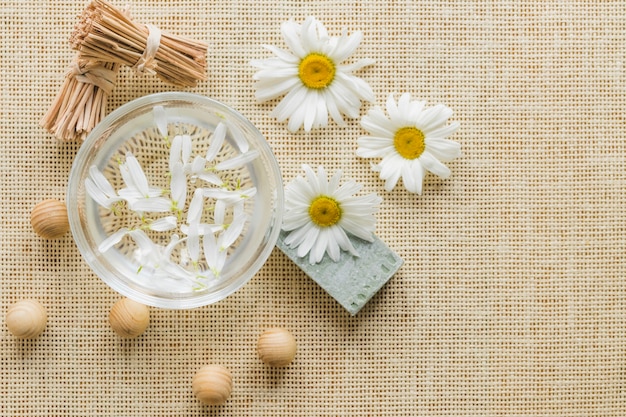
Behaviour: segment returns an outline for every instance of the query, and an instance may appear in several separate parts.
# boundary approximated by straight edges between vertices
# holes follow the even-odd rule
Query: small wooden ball
[[[69,222],[66,207],[62,202],[54,199],[48,199],[37,204],[31,211],[31,224],[35,232],[40,236],[46,239],[55,239],[64,235],[69,229]]]
[[[6,323],[9,330],[14,336],[20,339],[30,339],[35,338],[43,332],[46,326],[47,320],[47,314],[45,308],[36,300],[29,299],[25,300],[21,300],[9,307],[6,316]]]
[[[225,403],[230,396],[232,389],[232,374],[228,369],[220,365],[206,365],[199,369],[193,378],[192,383],[192,389],[193,393],[202,403],[210,405],[220,405]]]
[[[149,307],[128,298],[123,298],[116,302],[111,309],[109,316],[110,326],[121,338],[133,338],[138,336],[144,332],[149,325],[150,317],[150,312]]]
[[[293,360],[296,354],[297,348],[296,340],[290,332],[284,329],[278,328],[270,328],[261,334],[257,343],[257,351],[262,361],[266,364],[273,367],[284,367],[290,364]]]

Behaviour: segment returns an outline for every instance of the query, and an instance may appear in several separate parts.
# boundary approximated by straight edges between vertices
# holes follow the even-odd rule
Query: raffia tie
[[[68,71],[69,74],[74,76],[77,81],[84,83],[91,84],[99,88],[107,95],[111,94],[115,85],[117,72],[113,70],[105,68],[102,63],[91,61],[84,61],[74,60]]]
[[[137,74],[153,73],[156,66],[155,58],[161,41],[161,30],[157,27],[150,24],[146,24],[148,31],[148,35],[144,52],[137,62],[132,68]]]

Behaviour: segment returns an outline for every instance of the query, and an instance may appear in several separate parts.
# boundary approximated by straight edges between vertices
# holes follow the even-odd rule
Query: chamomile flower
[[[361,120],[362,127],[372,135],[358,138],[357,156],[368,158],[382,158],[380,163],[372,167],[380,173],[380,178],[385,180],[385,189],[390,192],[401,178],[406,189],[410,192],[421,194],[425,172],[429,171],[443,178],[447,178],[451,173],[450,169],[441,162],[448,162],[460,156],[460,144],[446,138],[458,129],[459,124],[455,122],[446,124],[453,111],[442,104],[427,108],[424,101],[411,100],[410,93],[401,94],[397,104],[392,93],[387,100],[386,107],[389,119],[380,107],[373,108]]]
[[[322,23],[312,17],[308,17],[301,25],[291,20],[282,24],[281,29],[284,40],[290,50],[268,45],[263,46],[276,55],[272,58],[251,61],[251,65],[259,69],[253,77],[256,82],[256,98],[260,103],[285,95],[282,100],[271,114],[281,122],[288,119],[288,129],[293,132],[303,126],[305,131],[328,125],[328,114],[339,126],[346,126],[341,114],[357,119],[362,100],[374,101],[373,91],[366,82],[351,73],[375,62],[371,59],[363,59],[348,65],[341,64],[354,53],[363,38],[361,31],[348,35],[345,29],[340,37],[331,37]]]
[[[355,256],[360,256],[350,241],[348,234],[367,241],[372,241],[376,222],[375,214],[381,201],[380,197],[373,193],[363,196],[354,196],[362,187],[352,180],[340,185],[342,171],[337,171],[329,180],[323,167],[318,168],[317,175],[309,166],[303,165],[306,178],[299,176],[285,188],[285,212],[282,229],[289,232],[284,243],[293,248],[297,248],[297,255],[301,257],[309,256],[309,263],[314,264],[319,263],[326,252],[335,263],[340,259],[340,251],[344,250]]]

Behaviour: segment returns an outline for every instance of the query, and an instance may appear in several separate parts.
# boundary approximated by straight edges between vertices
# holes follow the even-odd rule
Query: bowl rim
[[[200,307],[219,302],[237,291],[251,280],[263,266],[276,246],[282,224],[284,197],[283,180],[279,164],[266,138],[252,122],[232,107],[206,96],[188,92],[160,92],[143,96],[127,102],[111,112],[88,134],[75,156],[69,173],[66,196],[66,203],[71,233],[83,259],[94,273],[109,287],[122,295],[144,304],[159,308],[180,310]],[[276,183],[273,212],[273,218],[262,251],[250,266],[229,283],[216,292],[204,293],[195,297],[166,297],[144,293],[125,282],[118,279],[106,278],[111,274],[97,259],[95,250],[88,245],[80,223],[78,196],[78,182],[81,178],[79,173],[84,171],[88,158],[99,138],[112,125],[131,111],[150,105],[155,106],[167,101],[176,101],[203,105],[219,109],[243,123],[254,132],[259,139],[256,144],[267,157],[267,163],[270,169],[268,173],[273,175]]]

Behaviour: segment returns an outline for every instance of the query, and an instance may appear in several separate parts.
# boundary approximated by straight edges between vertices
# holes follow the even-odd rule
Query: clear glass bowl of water
[[[246,284],[263,266],[274,247],[279,236],[283,207],[283,189],[281,173],[270,147],[260,132],[242,115],[225,105],[203,96],[178,91],[145,96],[122,106],[106,117],[88,136],[76,155],[69,177],[66,201],[72,234],[82,256],[97,276],[114,290],[143,304],[169,309],[189,309],[220,301]]]

